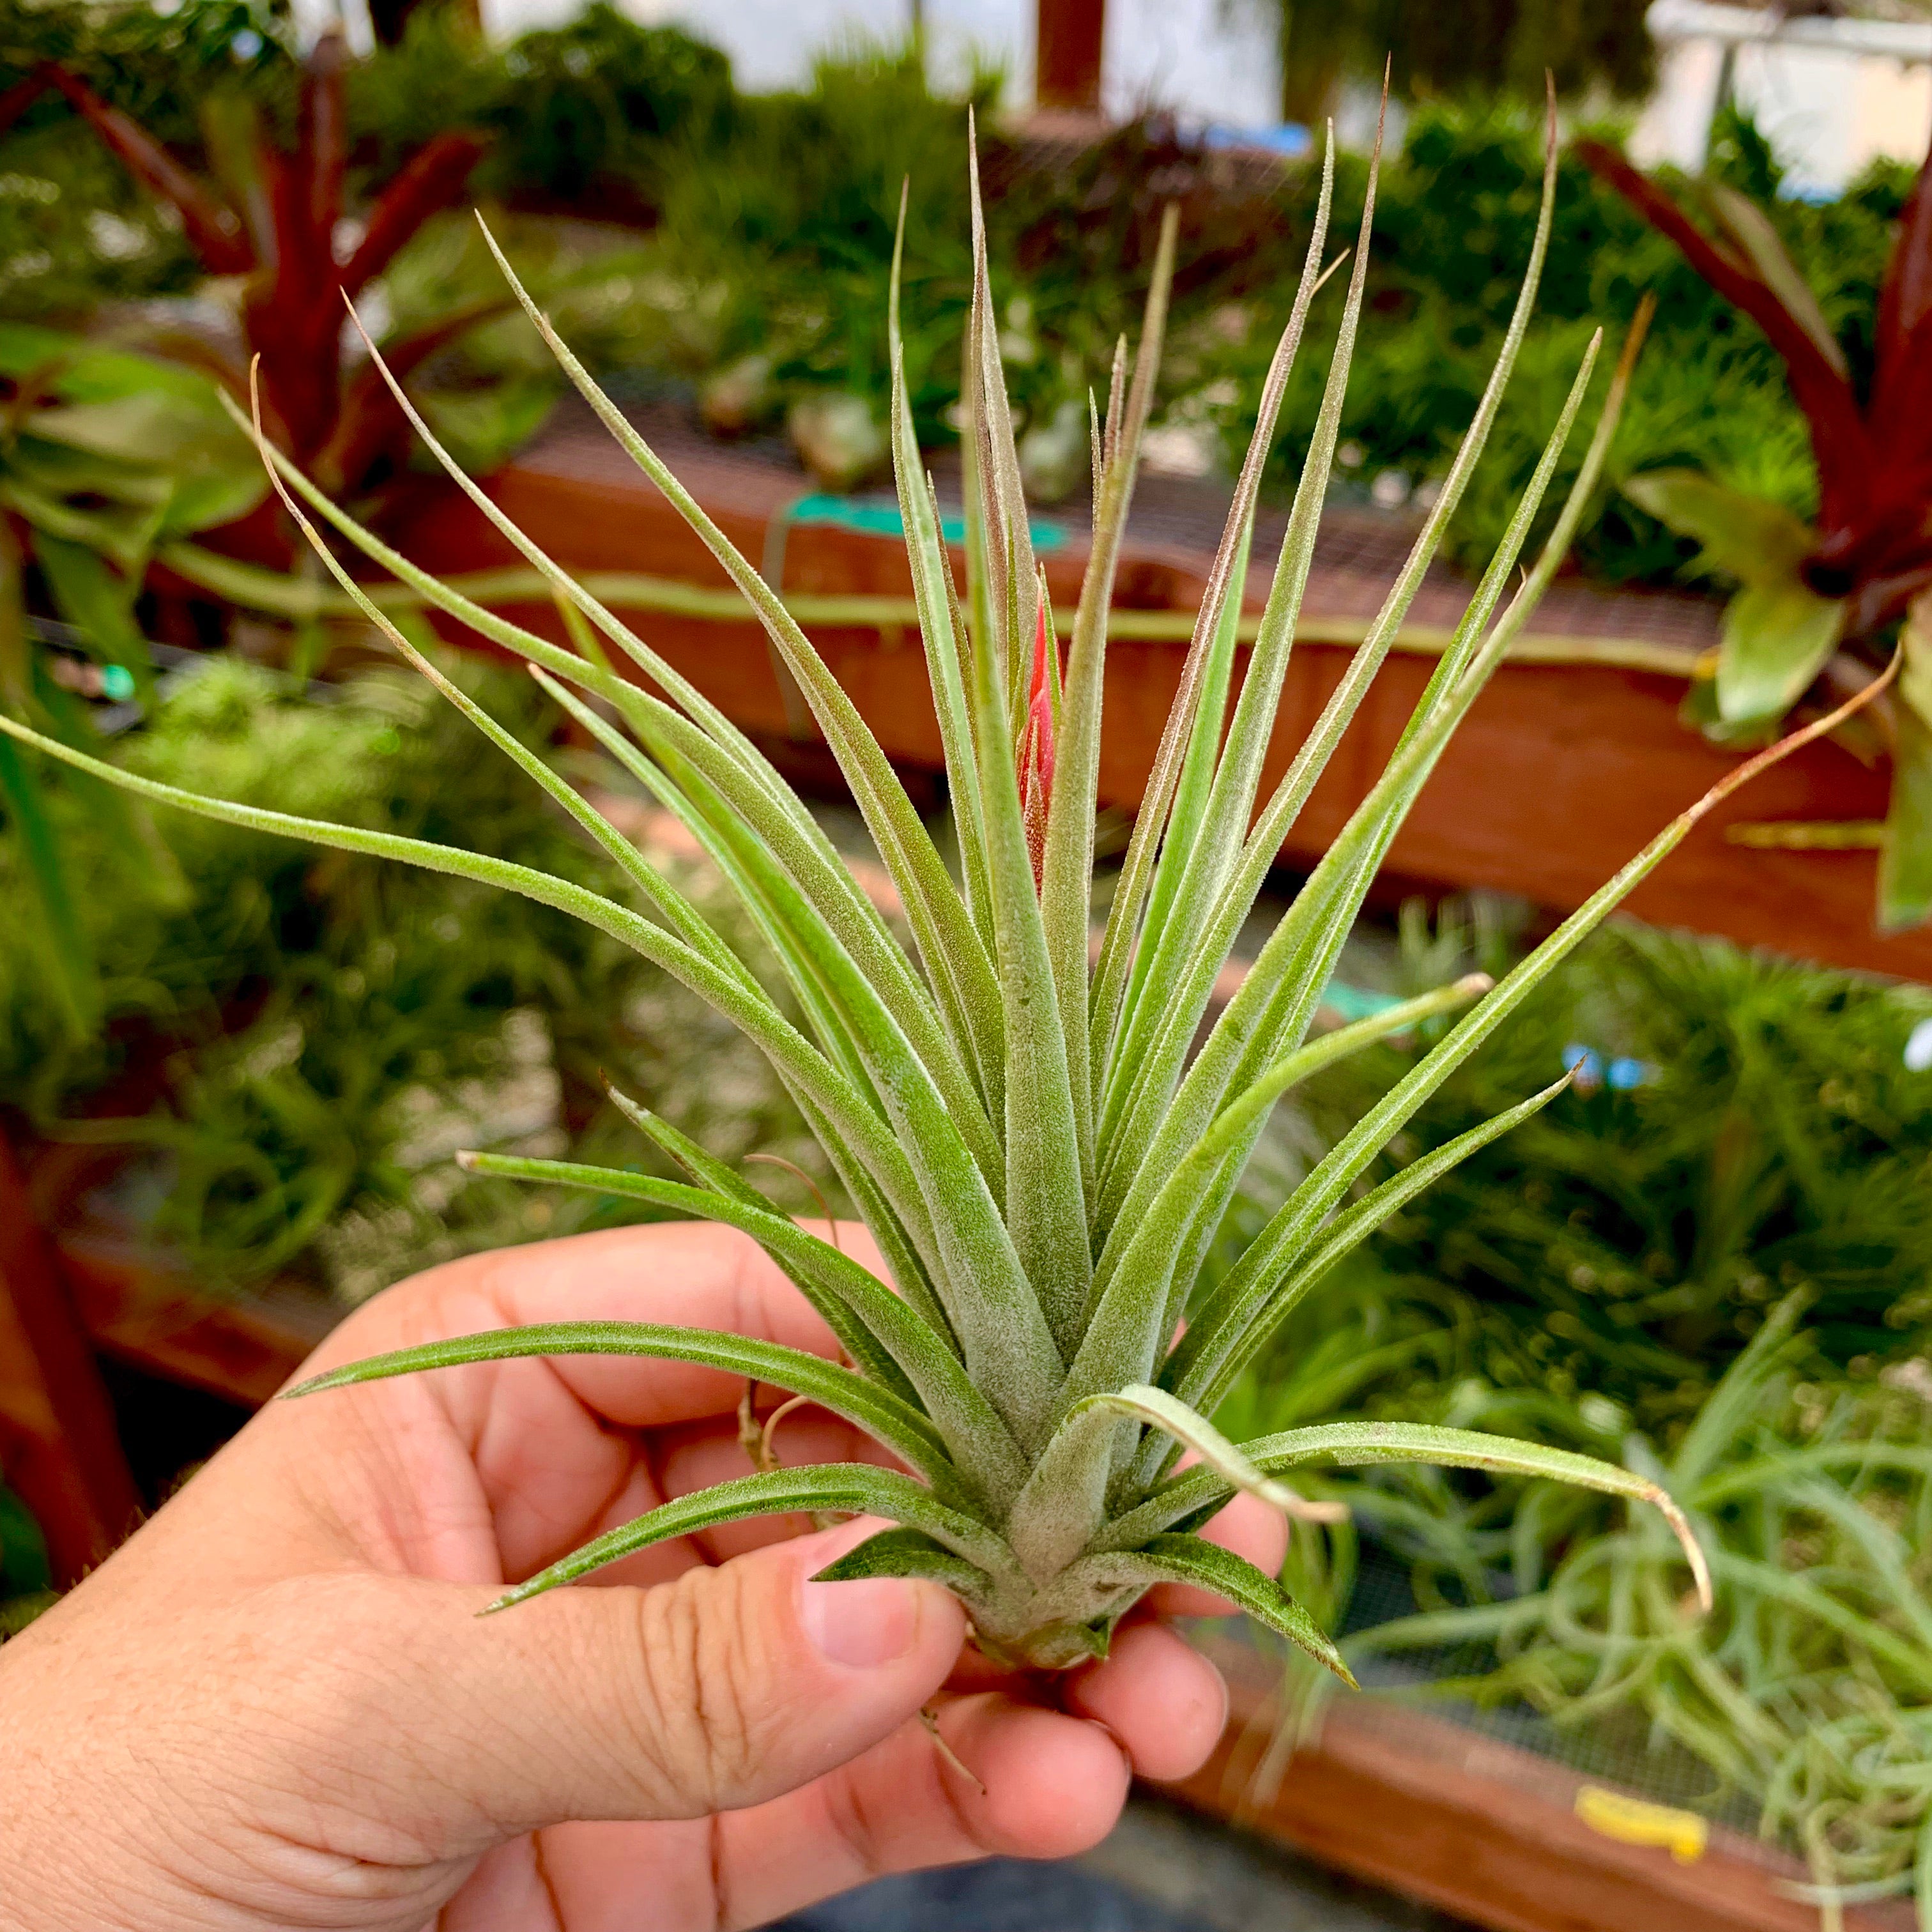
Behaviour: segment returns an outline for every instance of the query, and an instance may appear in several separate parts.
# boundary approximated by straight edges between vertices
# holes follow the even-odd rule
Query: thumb
[[[566,1820],[670,1820],[755,1804],[810,1781],[891,1735],[938,1690],[956,1661],[967,1625],[958,1601],[937,1585],[899,1578],[816,1584],[811,1576],[880,1526],[861,1522],[761,1549],[653,1587],[567,1587],[480,1619],[472,1614],[481,1593],[464,1587],[404,1581],[402,1588],[440,1600],[431,1615],[410,1617],[403,1694],[393,1648],[378,1724],[395,1737],[401,1807],[418,1810],[425,1789],[446,1796],[449,1852]]]

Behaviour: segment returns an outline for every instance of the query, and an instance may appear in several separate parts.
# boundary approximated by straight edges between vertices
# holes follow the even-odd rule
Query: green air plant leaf
[[[1260,634],[1242,670],[1235,624],[1277,411],[1324,278],[1328,190],[1098,953],[1090,951],[1094,819],[1114,575],[1154,392],[1172,257],[1171,222],[1154,266],[1138,340],[1094,413],[1096,529],[1065,667],[1042,639],[1042,589],[1029,546],[980,232],[968,340],[965,518],[968,568],[962,586],[912,433],[896,275],[883,322],[894,387],[890,436],[924,650],[958,836],[956,880],[856,705],[784,605],[598,386],[512,275],[512,290],[592,409],[709,549],[798,686],[838,760],[904,904],[908,944],[860,891],[803,802],[752,740],[466,477],[452,470],[568,614],[566,647],[482,608],[367,531],[255,428],[272,480],[342,595],[573,820],[610,865],[608,893],[452,848],[200,797],[119,770],[0,714],[0,732],[147,798],[229,821],[493,884],[573,914],[661,966],[731,1020],[763,1053],[796,1102],[885,1256],[890,1286],[646,1110],[616,1096],[631,1124],[690,1178],[481,1154],[464,1156],[475,1169],[648,1202],[740,1230],[758,1242],[824,1318],[826,1357],[647,1324],[565,1325],[462,1338],[332,1372],[305,1392],[465,1363],[608,1349],[705,1362],[796,1391],[869,1432],[902,1466],[839,1465],[748,1474],[614,1528],[518,1587],[506,1605],[655,1544],[760,1514],[877,1514],[897,1526],[872,1538],[826,1574],[938,1580],[966,1603],[991,1656],[1058,1670],[1106,1652],[1112,1631],[1144,1592],[1163,1582],[1196,1584],[1239,1605],[1346,1677],[1331,1643],[1277,1583],[1198,1534],[1237,1491],[1292,1514],[1323,1516],[1283,1473],[1310,1462],[1403,1458],[1520,1471],[1674,1508],[1655,1486],[1612,1466],[1533,1444],[1461,1432],[1310,1429],[1258,1444],[1232,1442],[1208,1420],[1229,1381],[1302,1297],[1382,1220],[1474,1148],[1529,1118],[1556,1089],[1516,1105],[1366,1190],[1360,1184],[1430,1094],[1721,798],[1792,746],[1809,742],[1882,688],[1889,671],[1832,714],[1740,766],[1665,830],[1499,984],[1472,978],[1325,1035],[1312,1034],[1336,956],[1390,843],[1453,734],[1507,653],[1560,562],[1602,473],[1643,319],[1626,342],[1600,418],[1549,541],[1525,571],[1519,561],[1580,410],[1595,361],[1592,344],[1512,524],[1380,777],[1194,1048],[1280,843],[1357,712],[1413,600],[1486,438],[1526,326],[1549,237],[1556,186],[1551,154],[1530,268],[1491,382],[1441,497],[1334,696],[1273,790],[1262,786],[1310,567],[1365,288],[1374,195],[1370,188],[1311,453],[1280,547]],[[795,1025],[732,943],[589,801],[466,698],[384,610],[399,593],[523,657],[548,692],[689,830],[742,904],[764,965],[775,962],[797,997]],[[1430,1020],[1441,1036],[1312,1170],[1182,1325],[1224,1208],[1272,1108],[1298,1081],[1372,1039]],[[430,454],[448,463],[426,424],[394,391]]]
[[[874,1436],[928,1478],[940,1495],[952,1490],[952,1471],[938,1434],[926,1414],[868,1377],[791,1348],[733,1335],[642,1323],[598,1322],[543,1324],[454,1337],[359,1360],[308,1380],[286,1393],[290,1397],[430,1369],[535,1356],[623,1355],[696,1362],[801,1394]]]

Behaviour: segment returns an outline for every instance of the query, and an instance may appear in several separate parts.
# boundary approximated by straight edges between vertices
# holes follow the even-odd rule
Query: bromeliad
[[[1690,470],[1663,469],[1628,478],[1623,490],[1640,507],[1701,546],[1704,562],[1738,584],[1726,609],[1712,676],[1693,684],[1685,716],[1718,742],[1749,742],[1778,730],[1788,711],[1832,668],[1862,674],[1855,657],[1833,665],[1838,652],[1883,651],[1891,627],[1906,617],[1898,648],[1906,659],[1894,692],[1877,714],[1888,738],[1894,774],[1888,815],[1880,841],[1877,922],[1885,931],[1917,926],[1932,916],[1932,156],[1928,153],[1905,202],[1873,320],[1874,370],[1862,394],[1824,312],[1761,206],[1721,182],[1703,184],[1716,236],[1707,234],[1670,194],[1603,142],[1578,142],[1577,156],[1677,247],[1697,274],[1760,326],[1784,363],[1790,394],[1806,418],[1819,484],[1816,523]],[[1829,826],[1754,827],[1754,843],[1799,844]]]
[[[193,174],[142,126],[57,62],[46,61],[0,98],[0,134],[44,92],[62,95],[129,174],[172,213],[208,275],[234,280],[244,334],[257,359],[272,422],[286,446],[339,493],[352,492],[407,457],[407,430],[384,384],[365,369],[344,374],[339,290],[365,290],[430,218],[458,200],[488,144],[476,130],[446,130],[417,150],[354,223],[345,220],[344,190],[349,161],[344,79],[351,58],[342,34],[328,31],[304,58],[290,148],[285,148],[248,94],[217,87],[200,105],[212,178]],[[494,302],[449,314],[388,344],[390,366],[408,374],[478,321],[501,313],[507,304]],[[210,367],[239,394],[245,390],[244,366],[208,344],[182,335],[170,344],[176,353]]]
[[[212,800],[128,776],[44,740],[40,748],[171,806],[496,884],[584,917],[699,992],[763,1049],[876,1240],[890,1284],[778,1210],[743,1178],[635,1102],[622,1110],[688,1180],[487,1153],[466,1156],[475,1171],[580,1186],[742,1229],[776,1258],[837,1338],[838,1361],[739,1336],[644,1324],[586,1323],[484,1334],[350,1365],[306,1390],[513,1356],[620,1352],[704,1362],[809,1399],[870,1432],[900,1464],[770,1468],[671,1501],[516,1583],[500,1604],[515,1604],[662,1540],[765,1513],[873,1513],[894,1522],[824,1574],[928,1576],[957,1592],[989,1655],[1052,1670],[1105,1652],[1118,1619],[1154,1583],[1178,1580],[1216,1591],[1346,1676],[1330,1635],[1271,1578],[1196,1533],[1238,1490],[1297,1510],[1293,1472],[1400,1459],[1559,1478],[1656,1505],[1671,1519],[1700,1593],[1708,1594],[1702,1558],[1676,1504],[1642,1475],[1534,1443],[1442,1428],[1336,1422],[1234,1444],[1209,1419],[1274,1328],[1355,1244],[1454,1163],[1545,1106],[1560,1082],[1364,1191],[1360,1178],[1418,1108],[1763,754],[1684,813],[1499,984],[1466,980],[1314,1037],[1323,992],[1382,858],[1444,749],[1558,567],[1600,470],[1636,345],[1628,344],[1580,472],[1534,564],[1518,565],[1592,376],[1593,344],[1522,502],[1388,763],[1216,1015],[1214,988],[1278,850],[1388,653],[1483,448],[1529,316],[1550,231],[1552,158],[1528,270],[1497,367],[1437,502],[1318,723],[1270,788],[1264,770],[1330,471],[1365,288],[1373,172],[1317,421],[1244,676],[1236,679],[1237,628],[1262,471],[1322,271],[1334,173],[1331,146],[1312,234],[1152,772],[1094,950],[1092,879],[1108,610],[1161,348],[1174,246],[1168,224],[1133,358],[1094,416],[1094,530],[1064,675],[1038,586],[979,227],[967,348],[967,582],[956,585],[935,490],[914,443],[902,371],[896,266],[887,326],[898,495],[957,836],[958,870],[950,868],[856,707],[786,608],[508,278],[587,404],[701,538],[755,613],[837,758],[903,903],[910,945],[882,920],[806,807],[749,739],[671,663],[548,557],[453,463],[457,485],[645,682],[614,672],[602,648],[567,649],[469,602],[359,526],[266,438],[261,445],[290,512],[374,626],[603,850],[620,886],[611,896],[464,850]],[[586,798],[472,702],[361,591],[319,524],[444,612],[514,653],[585,731],[687,826],[742,902],[804,1018],[794,1025],[725,938]],[[1276,1100],[1324,1064],[1427,1020],[1442,1036],[1310,1172],[1209,1292],[1201,1288],[1207,1251]]]

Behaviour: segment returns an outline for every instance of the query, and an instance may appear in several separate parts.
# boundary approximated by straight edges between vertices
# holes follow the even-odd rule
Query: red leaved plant
[[[1815,524],[1690,470],[1660,470],[1629,478],[1624,493],[1663,521],[1702,544],[1706,560],[1740,583],[1726,611],[1714,679],[1695,688],[1687,712],[1718,740],[1756,739],[1772,733],[1846,644],[1868,640],[1907,614],[1932,586],[1932,154],[1907,197],[1878,301],[1872,381],[1862,399],[1822,309],[1760,207],[1723,183],[1702,184],[1719,235],[1708,234],[1672,194],[1607,144],[1586,139],[1575,144],[1579,158],[1677,247],[1702,278],[1758,325],[1784,361],[1792,397],[1806,418],[1818,476],[1819,509]],[[1889,931],[1922,924],[1932,914],[1932,616],[1922,607],[1900,634],[1904,674],[1880,715],[1894,754],[1892,800],[1880,843],[1879,923]],[[1766,826],[1756,829],[1763,843],[1809,843],[1818,828]]]
[[[184,236],[211,276],[245,278],[240,306],[247,352],[260,358],[262,393],[271,431],[296,460],[335,491],[352,490],[407,449],[406,418],[371,365],[345,374],[342,353],[344,296],[361,293],[432,216],[458,200],[488,142],[482,134],[445,131],[419,148],[377,196],[361,224],[345,221],[346,143],[344,75],[350,56],[340,34],[328,33],[305,59],[289,149],[268,137],[250,106],[236,100],[210,105],[208,146],[218,182],[197,176],[141,125],[59,64],[49,62],[0,98],[0,133],[49,90],[63,95],[125,168],[151,194],[177,212]],[[384,346],[391,370],[405,376],[456,335],[504,305],[500,301],[450,316]],[[218,373],[238,398],[248,395],[246,369],[215,357]]]

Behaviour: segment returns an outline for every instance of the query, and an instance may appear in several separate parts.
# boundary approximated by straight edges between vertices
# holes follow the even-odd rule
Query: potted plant
[[[1877,919],[1886,932],[1922,926],[1932,914],[1932,650],[1909,611],[1932,579],[1932,465],[1925,452],[1932,355],[1932,154],[1922,167],[1904,210],[1877,304],[1869,380],[1858,383],[1842,345],[1761,207],[1724,183],[1706,184],[1703,196],[1718,233],[1706,234],[1678,200],[1604,142],[1582,140],[1578,155],[1679,249],[1697,273],[1762,328],[1784,364],[1792,398],[1805,416],[1817,472],[1820,505],[1814,522],[1690,470],[1661,470],[1629,479],[1624,489],[1640,506],[1701,545],[1706,562],[1739,584],[1726,609],[1713,676],[1694,686],[1687,714],[1721,742],[1749,742],[1774,729],[1822,679],[1834,688],[1859,670],[1837,664],[1841,652],[1864,659],[1902,651],[1904,674],[1878,711],[1893,763],[1890,810],[1880,840]]]

